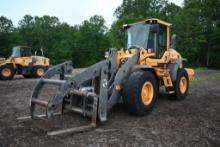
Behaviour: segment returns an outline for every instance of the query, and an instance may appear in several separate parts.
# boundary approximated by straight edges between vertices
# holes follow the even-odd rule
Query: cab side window
[[[28,57],[32,55],[31,50],[28,48],[21,48],[21,57]]]
[[[25,57],[25,51],[22,47],[20,50],[21,52],[21,57]]]
[[[159,26],[158,42],[158,58],[161,58],[163,55],[166,49],[166,45],[167,39],[166,41],[167,37],[166,39],[167,33],[166,26],[160,25]]]

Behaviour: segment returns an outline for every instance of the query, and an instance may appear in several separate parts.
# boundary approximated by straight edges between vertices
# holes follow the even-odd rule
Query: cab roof
[[[123,27],[125,28],[129,26],[132,26],[137,24],[146,23],[154,23],[155,24],[156,23],[164,25],[169,27],[173,25],[172,24],[162,20],[155,18],[152,18],[148,19],[134,23],[130,24],[124,24]]]
[[[21,45],[17,45],[19,46],[15,46],[12,48],[16,47],[21,48],[30,48],[32,47]]]

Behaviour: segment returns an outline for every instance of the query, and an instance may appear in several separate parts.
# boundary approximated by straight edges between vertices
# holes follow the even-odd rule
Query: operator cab
[[[147,20],[137,23],[133,24],[129,24],[123,25],[123,27],[126,31],[126,48],[127,50],[137,48],[143,48],[147,50],[147,51],[151,53],[155,53],[155,58],[161,58],[166,50],[170,48],[170,32],[169,34],[171,24],[160,20],[158,19],[147,19]]]
[[[13,47],[12,51],[12,55],[10,56],[15,57],[28,57],[32,56],[31,48],[26,46],[15,46],[17,47]]]

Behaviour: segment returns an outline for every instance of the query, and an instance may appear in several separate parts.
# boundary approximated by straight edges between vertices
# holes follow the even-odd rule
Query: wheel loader
[[[12,54],[8,59],[2,58],[1,57],[0,64],[0,80],[12,80],[15,74],[20,74],[24,76],[26,78],[36,78],[40,77],[45,73],[49,66],[49,59],[45,57],[41,56],[32,55],[31,50],[31,48],[26,46],[14,46],[12,50]]]
[[[126,48],[118,50],[111,47],[108,53],[105,60],[99,62],[89,67],[77,75],[72,75],[72,62],[67,62],[55,66],[47,71],[41,78],[34,89],[30,99],[30,116],[19,118],[22,120],[30,119],[35,122],[50,123],[51,118],[69,112],[73,112],[81,114],[86,117],[91,118],[91,123],[84,126],[69,128],[65,128],[49,131],[47,135],[55,135],[83,131],[96,127],[97,119],[100,122],[106,122],[109,114],[114,106],[120,101],[122,101],[125,107],[126,111],[133,115],[142,116],[150,113],[157,103],[159,90],[160,87],[165,87],[166,92],[173,98],[177,100],[182,100],[186,98],[189,86],[189,81],[193,79],[194,75],[194,70],[189,68],[184,68],[183,63],[184,59],[175,49],[171,48],[171,38],[170,34],[171,24],[156,18],[152,18],[136,23],[123,25],[126,39]],[[47,84],[59,86],[58,91],[47,101],[38,95]],[[45,109],[45,114],[38,115],[35,110],[40,107]],[[60,75],[59,78],[51,78],[56,75]]]

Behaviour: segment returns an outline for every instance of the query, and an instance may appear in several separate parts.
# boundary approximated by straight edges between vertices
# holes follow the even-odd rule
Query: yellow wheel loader
[[[15,74],[20,74],[24,76],[26,78],[35,78],[40,77],[45,73],[49,66],[49,59],[45,57],[39,56],[32,56],[31,49],[30,47],[24,46],[14,46],[12,50],[12,54],[8,59],[2,58],[1,57],[0,64],[0,80],[12,80]]]
[[[47,133],[50,135],[56,135],[73,132],[83,131],[95,127],[97,119],[101,122],[107,122],[107,117],[113,107],[122,99],[124,105],[127,111],[134,115],[146,115],[152,111],[158,99],[159,87],[164,87],[170,96],[178,100],[182,100],[186,98],[189,86],[189,81],[193,79],[194,75],[194,69],[184,68],[183,63],[184,59],[175,49],[171,48],[171,39],[170,34],[171,24],[167,22],[153,18],[132,24],[123,25],[127,40],[125,49],[118,50],[113,48],[109,50],[105,60],[99,62],[89,67],[78,75],[72,76],[72,67],[71,62],[67,62],[55,66],[47,71],[38,82],[31,96],[30,103],[30,117],[24,117],[19,119],[26,119],[30,118],[35,122],[39,122],[50,123],[51,118],[69,111],[81,114],[84,116],[91,118],[91,124],[74,128],[70,128],[55,130]],[[59,87],[58,91],[47,102],[44,98],[46,97],[40,97],[41,90],[48,84],[55,85]],[[46,113],[44,114],[38,115],[36,111],[39,107],[44,108]],[[51,77],[57,74],[60,75],[60,79],[55,79]]]

